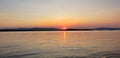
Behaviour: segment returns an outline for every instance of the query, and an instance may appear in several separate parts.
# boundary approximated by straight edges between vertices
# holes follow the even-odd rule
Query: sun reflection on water
[[[66,31],[64,31],[63,34],[63,42],[65,45],[66,41]]]

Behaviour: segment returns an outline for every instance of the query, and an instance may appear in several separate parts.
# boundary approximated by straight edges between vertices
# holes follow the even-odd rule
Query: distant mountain
[[[101,28],[97,28],[94,30],[120,30],[120,28],[112,28],[108,27],[110,28],[102,27]]]
[[[8,29],[0,29],[0,31],[54,31],[59,30],[61,29],[53,28],[10,28]]]
[[[10,28],[4,29],[0,29],[0,31],[86,31],[99,30],[120,30],[120,28],[109,28],[101,27],[103,28],[99,28],[87,29],[71,29],[73,28],[69,29],[65,29],[67,30],[55,28]]]

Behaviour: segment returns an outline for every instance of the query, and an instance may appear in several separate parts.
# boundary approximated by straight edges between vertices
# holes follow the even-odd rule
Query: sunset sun
[[[64,30],[68,29],[66,27],[62,27],[63,31]]]

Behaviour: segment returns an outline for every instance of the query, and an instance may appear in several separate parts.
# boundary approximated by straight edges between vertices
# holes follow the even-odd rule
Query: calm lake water
[[[113,58],[120,58],[120,31],[30,31],[26,32],[0,32],[0,58],[108,58],[106,57]]]

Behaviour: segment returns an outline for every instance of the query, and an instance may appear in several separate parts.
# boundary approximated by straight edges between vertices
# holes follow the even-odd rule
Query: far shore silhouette
[[[81,28],[77,29],[73,28],[64,29],[54,28],[7,28],[3,29],[0,29],[0,31],[87,31],[100,30],[120,30],[120,28]]]

